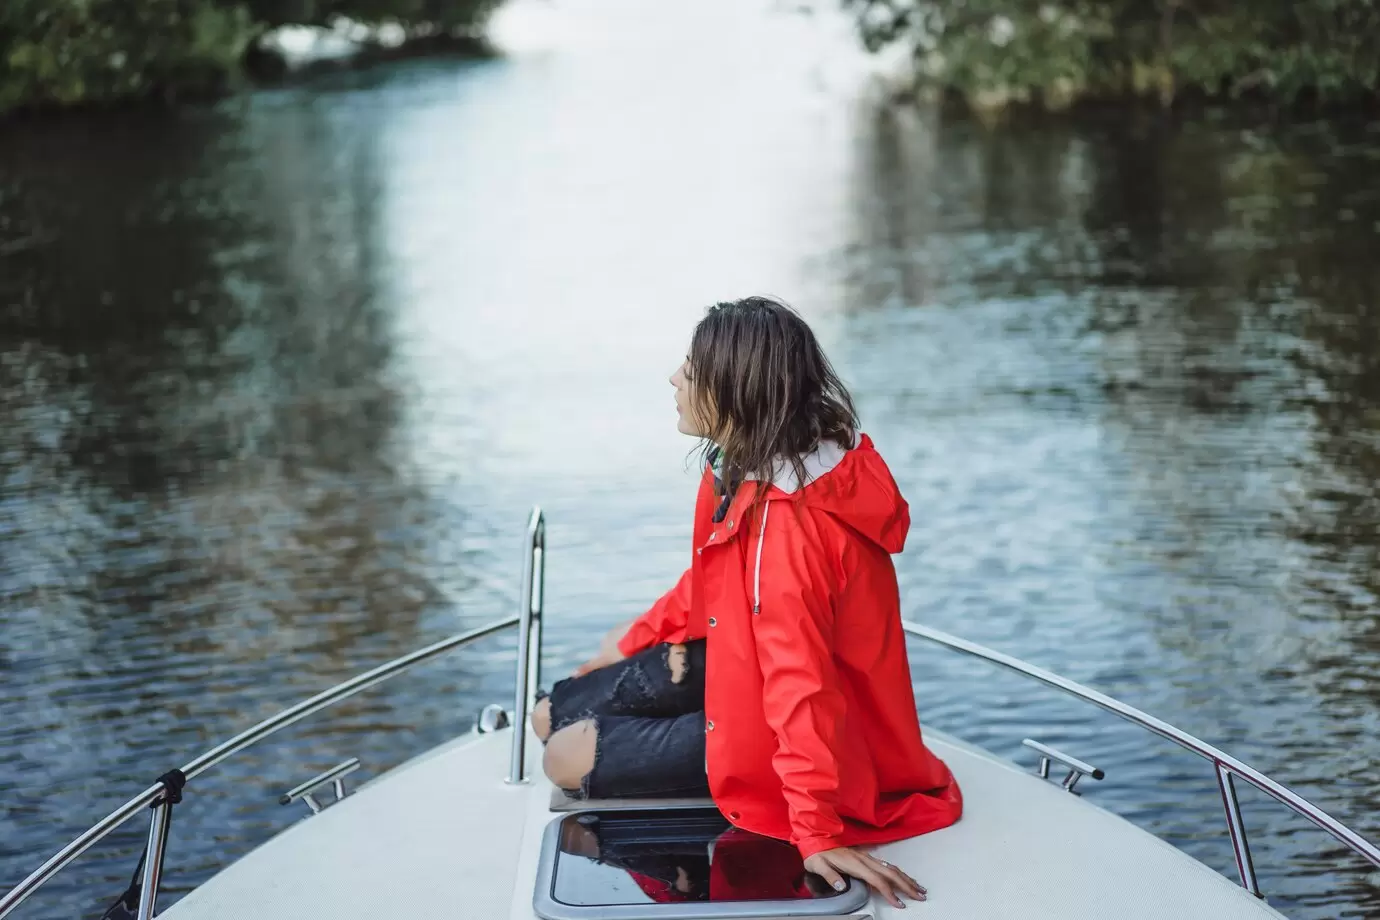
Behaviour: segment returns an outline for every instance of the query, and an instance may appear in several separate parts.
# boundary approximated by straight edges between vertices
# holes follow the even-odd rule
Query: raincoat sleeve
[[[824,548],[805,533],[793,507],[773,502],[780,509],[767,516],[771,525],[761,531],[764,551],[754,582],[759,609],[752,621],[763,684],[764,712],[778,744],[772,764],[782,783],[791,825],[791,840],[804,858],[839,846],[844,827],[836,808],[840,778],[837,759],[838,730],[845,715],[845,703],[831,651],[833,645],[835,580]]]
[[[688,567],[675,586],[654,603],[651,608],[633,623],[618,644],[619,650],[627,657],[662,642],[679,643],[687,641],[687,628],[691,604],[691,571]]]

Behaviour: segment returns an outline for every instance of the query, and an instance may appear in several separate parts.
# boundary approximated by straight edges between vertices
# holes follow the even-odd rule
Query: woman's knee
[[[666,656],[666,664],[670,674],[672,684],[682,684],[687,676],[688,666],[688,650],[685,644],[674,644],[667,647]]]
[[[531,714],[531,724],[534,732],[541,741],[546,742],[551,734],[551,714],[550,697],[542,699],[535,705]]]
[[[570,725],[552,734],[548,739],[543,758],[543,769],[547,776],[557,787],[567,790],[582,790],[586,778],[594,766],[598,736],[596,724],[591,720],[584,720]]]

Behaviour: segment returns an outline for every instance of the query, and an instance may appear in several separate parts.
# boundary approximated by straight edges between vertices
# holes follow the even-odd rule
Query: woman
[[[864,880],[896,907],[901,893],[923,901],[924,889],[899,869],[858,849],[940,829],[959,820],[962,796],[949,770],[923,743],[913,699],[892,554],[902,550],[909,523],[908,506],[869,438],[859,432],[851,400],[804,321],[780,301],[756,297],[713,306],[695,329],[686,361],[671,378],[683,433],[705,440],[706,469],[698,494],[691,565],[673,588],[636,621],[609,634],[596,657],[554,688],[533,713],[534,730],[547,742],[543,768],[555,784],[579,796],[709,795],[735,827],[794,843],[809,870],[842,889],[842,873]]]

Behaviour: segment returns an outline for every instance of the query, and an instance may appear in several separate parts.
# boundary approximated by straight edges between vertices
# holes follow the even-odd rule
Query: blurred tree
[[[917,85],[954,90],[979,106],[999,106],[1012,101],[1033,101],[1056,108],[1081,99],[1108,99],[1147,95],[1168,103],[1186,94],[1218,98],[1256,97],[1287,104],[1309,99],[1327,103],[1374,102],[1380,92],[1380,0],[1142,0],[842,0],[854,13],[868,49],[899,48],[913,64]]]
[[[65,104],[128,97],[206,92],[221,87],[253,37],[253,25],[246,10],[239,5],[205,0],[5,0],[0,6],[0,111],[26,104]]]
[[[327,24],[338,15],[373,23],[389,20],[412,26],[433,25],[448,29],[470,27],[480,22],[497,6],[498,0],[248,0],[247,5],[255,21],[271,26],[287,24]]]
[[[0,0],[0,113],[19,107],[61,105],[145,98],[169,99],[220,92],[237,76],[250,43],[267,28],[290,23],[326,24],[339,15],[370,24],[391,20],[410,27],[430,25],[449,30],[477,26],[496,4],[497,0]]]

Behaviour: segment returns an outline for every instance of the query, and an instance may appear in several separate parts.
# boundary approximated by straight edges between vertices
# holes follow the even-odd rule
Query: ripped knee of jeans
[[[598,726],[594,719],[586,719],[567,726],[553,733],[549,738],[543,757],[543,770],[555,786],[575,794],[585,794],[587,782],[596,765],[598,752]]]
[[[684,682],[689,670],[688,651],[684,644],[675,644],[667,646],[666,657],[666,664],[673,684],[680,684]]]

